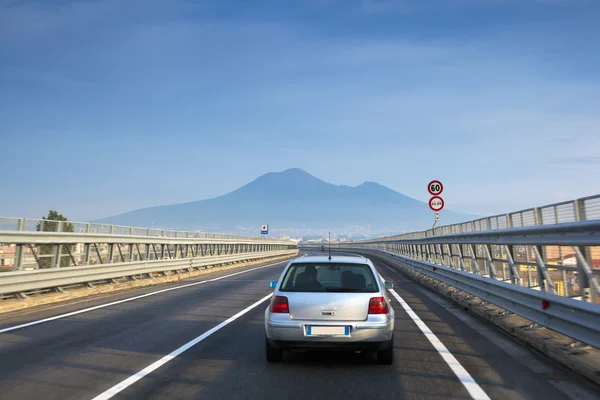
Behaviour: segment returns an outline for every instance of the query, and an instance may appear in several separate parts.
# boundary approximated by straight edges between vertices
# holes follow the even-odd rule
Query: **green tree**
[[[47,217],[42,217],[42,220],[36,226],[36,231],[51,232],[74,232],[74,226],[70,223],[65,223],[68,219],[55,210],[49,210]],[[56,250],[55,249],[58,245],[47,244],[49,245],[38,245],[37,248],[38,249],[37,253],[39,261],[39,268],[50,268],[54,267]],[[72,261],[69,255],[69,250],[72,255],[75,249],[75,245],[70,244],[60,246],[61,250],[60,267],[67,267],[71,265]]]

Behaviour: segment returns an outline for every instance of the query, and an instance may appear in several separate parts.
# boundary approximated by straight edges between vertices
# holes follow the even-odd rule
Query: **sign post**
[[[431,210],[435,212],[435,220],[433,225],[432,230],[434,230],[436,225],[440,218],[439,212],[444,208],[444,200],[440,196],[444,188],[442,183],[438,180],[432,180],[428,185],[428,191],[432,196],[429,201],[429,206]]]
[[[268,234],[268,224],[265,224],[261,225],[261,234],[266,235]]]

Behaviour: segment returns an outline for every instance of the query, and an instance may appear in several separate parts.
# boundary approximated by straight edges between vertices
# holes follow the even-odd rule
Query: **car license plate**
[[[350,336],[350,326],[306,326],[306,335],[309,336]]]

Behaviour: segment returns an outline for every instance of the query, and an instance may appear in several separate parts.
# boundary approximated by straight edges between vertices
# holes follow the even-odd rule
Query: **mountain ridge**
[[[209,199],[143,208],[100,219],[95,222],[137,226],[158,226],[165,229],[181,229],[232,232],[257,232],[260,224],[269,223],[273,231],[301,233],[316,229],[331,229],[346,230],[350,227],[365,226],[374,234],[384,232],[429,229],[434,218],[427,204],[372,181],[366,181],[357,186],[337,185],[324,181],[299,168],[291,168],[280,172],[269,172],[228,193]],[[445,224],[473,219],[477,217],[444,210],[441,217]]]

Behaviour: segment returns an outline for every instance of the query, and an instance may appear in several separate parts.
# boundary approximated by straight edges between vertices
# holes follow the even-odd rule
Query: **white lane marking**
[[[508,355],[516,360],[524,366],[534,372],[541,375],[549,375],[555,373],[560,373],[559,369],[550,366],[538,360],[537,355],[529,350],[518,345],[508,338],[503,334],[495,329],[490,327],[479,319],[464,312],[453,302],[423,287],[415,286],[414,288],[434,302],[452,314],[468,326],[491,342]],[[592,392],[576,383],[549,378],[545,380],[557,389],[564,393],[567,397],[573,400],[593,400],[599,397]]]
[[[187,343],[165,356],[133,375],[95,397],[91,400],[106,400],[111,398],[147,375],[173,359],[219,330],[240,317],[258,306],[271,297],[273,293],[269,293],[269,294],[211,329]]]
[[[445,346],[431,330],[393,288],[388,290],[400,304],[441,356],[467,390],[473,399],[482,400],[491,400],[487,395],[466,370],[450,352]],[[380,275],[381,279],[385,281],[385,279]]]
[[[18,325],[2,329],[0,329],[0,334],[47,322],[72,316],[123,303],[140,299],[158,294],[202,284],[217,281],[222,279],[257,270],[287,263],[289,260],[284,261],[254,268],[203,281],[197,282],[160,290],[129,298],[95,306],[55,316]]]
[[[456,309],[457,305],[449,300],[443,298],[439,298],[433,293],[428,293],[426,290],[419,287],[414,288],[453,315],[468,326],[474,329],[479,334],[484,337],[506,353],[534,372],[541,374],[549,374],[556,371],[542,363],[515,344],[493,329],[487,326],[475,317]]]
[[[450,352],[445,346],[429,328],[402,298],[398,294],[394,289],[389,289],[390,292],[402,306],[407,313],[413,320],[434,347],[446,362],[467,390],[473,399],[489,400],[489,397],[470,375],[466,370]]]

